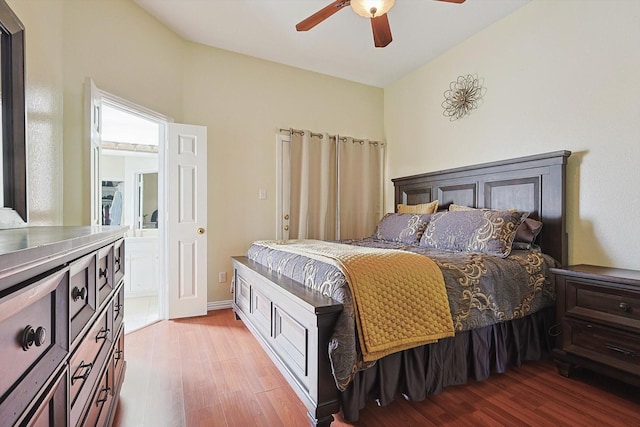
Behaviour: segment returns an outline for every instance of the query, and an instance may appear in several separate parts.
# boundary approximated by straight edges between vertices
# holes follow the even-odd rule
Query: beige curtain
[[[382,214],[383,196],[382,188],[384,153],[384,146],[380,143],[348,138],[332,137],[325,133],[319,135],[306,130],[293,132],[291,136],[290,153],[290,198],[289,239],[313,239],[328,240],[361,238],[371,235]]]
[[[316,134],[308,131],[292,133],[290,159],[291,163],[290,188],[290,202],[289,239],[309,239],[332,240],[336,239],[336,189],[337,185],[336,146],[335,138],[331,138],[328,134]]]
[[[348,137],[339,139],[338,150],[339,210],[339,239],[357,239],[370,236],[373,232],[382,214],[383,202],[383,192],[382,188],[384,153],[384,146],[377,142],[371,142],[367,140],[358,140]]]

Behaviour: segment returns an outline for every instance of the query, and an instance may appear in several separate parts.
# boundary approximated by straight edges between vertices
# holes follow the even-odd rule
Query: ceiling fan
[[[337,0],[300,22],[296,26],[297,31],[307,31],[314,27],[340,10],[347,6],[351,6],[355,13],[366,18],[370,18],[372,28],[375,47],[385,47],[392,41],[392,37],[388,19],[387,13],[395,3],[395,0]],[[438,1],[461,4],[466,0],[435,0]]]

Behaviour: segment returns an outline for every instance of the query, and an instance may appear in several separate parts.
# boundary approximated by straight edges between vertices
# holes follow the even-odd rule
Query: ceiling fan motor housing
[[[385,14],[392,8],[395,3],[395,0],[351,0],[350,4],[354,12],[363,17],[368,18],[372,18],[381,16]]]

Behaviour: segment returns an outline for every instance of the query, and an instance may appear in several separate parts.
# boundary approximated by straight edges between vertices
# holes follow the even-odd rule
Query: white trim
[[[174,118],[157,112],[110,93],[101,89],[98,89],[103,101],[109,105],[140,117],[158,122],[174,122]]]
[[[232,300],[225,300],[223,301],[218,301],[208,302],[207,305],[207,311],[210,311],[219,310],[232,308]]]

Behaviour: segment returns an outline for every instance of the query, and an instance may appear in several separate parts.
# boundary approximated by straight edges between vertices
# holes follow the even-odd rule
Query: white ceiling
[[[385,87],[529,2],[531,0],[468,0],[462,4],[447,3],[433,0],[398,0],[388,15],[394,41],[385,48],[374,48],[369,19],[358,16],[348,6],[307,32],[296,32],[295,24],[334,1],[332,0],[134,0],[143,8],[185,39],[267,60],[379,87]]]

